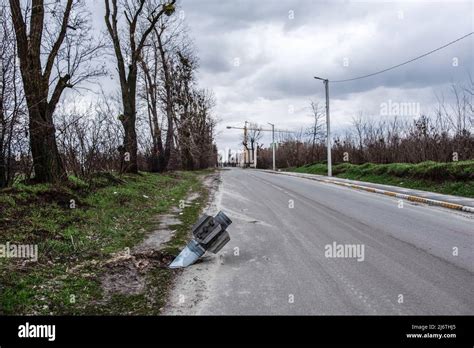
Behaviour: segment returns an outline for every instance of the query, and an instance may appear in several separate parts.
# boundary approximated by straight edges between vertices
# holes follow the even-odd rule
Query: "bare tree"
[[[82,0],[67,0],[65,4],[58,1],[45,4],[43,0],[30,0],[22,7],[19,0],[10,0],[11,11],[16,35],[17,51],[20,62],[20,67],[29,115],[29,131],[31,150],[33,158],[35,178],[36,182],[52,182],[66,179],[66,173],[57,148],[53,118],[54,111],[65,89],[74,87],[78,84],[93,77],[103,74],[104,70],[89,63],[98,56],[101,44],[95,44],[90,32],[91,28],[87,20],[88,13]],[[84,61],[88,63],[83,70]]]
[[[259,142],[263,136],[261,129],[261,128],[258,124],[254,123],[249,123],[248,138],[250,145],[251,150],[253,151],[255,147],[255,144]]]
[[[123,114],[119,117],[124,129],[124,142],[122,151],[127,159],[127,165],[123,169],[125,172],[138,173],[137,150],[136,116],[137,106],[136,102],[138,71],[138,65],[140,61],[144,47],[150,35],[155,30],[156,26],[162,15],[166,15],[170,16],[175,10],[174,5],[177,0],[172,0],[168,3],[163,3],[159,1],[152,1],[147,4],[147,0],[123,0],[120,5],[116,0],[105,0],[105,10],[106,8],[105,21],[108,32],[112,40],[117,63],[122,96]],[[123,11],[125,17],[127,36],[126,44],[121,44],[121,32],[119,28],[119,6]]]
[[[215,105],[214,95],[210,91],[202,90],[197,90],[193,92],[192,115],[193,121],[191,124],[192,128],[191,131],[194,141],[193,156],[196,160],[198,168],[202,169],[214,166],[217,161],[217,154],[213,143],[214,135],[215,121],[211,114],[211,110]]]
[[[162,172],[166,170],[169,162],[173,145],[174,123],[175,114],[174,109],[174,99],[172,75],[173,63],[173,58],[178,48],[179,41],[186,38],[181,37],[183,33],[180,20],[176,20],[176,17],[169,17],[165,16],[160,19],[149,38],[148,43],[145,47],[141,58],[140,65],[144,74],[144,98],[146,102],[149,119],[149,126],[152,138],[151,169],[154,172]],[[166,119],[160,122],[159,117],[160,108],[164,111]],[[165,141],[163,145],[163,132],[166,128],[165,137]]]
[[[324,136],[325,127],[323,122],[325,117],[324,109],[320,106],[318,102],[311,101],[311,115],[313,119],[313,123],[311,127],[307,130],[307,134],[310,136],[311,146],[311,161],[315,160],[316,143],[321,140]]]
[[[258,124],[254,123],[249,123],[247,134],[247,140],[249,144],[244,144],[244,146],[250,154],[248,155],[250,156],[249,160],[254,163],[255,150],[256,146],[263,136],[261,129],[261,128]]]
[[[78,177],[90,179],[95,172],[117,170],[119,170],[120,159],[118,158],[116,149],[120,145],[121,125],[114,115],[117,113],[116,109],[113,105],[113,98],[104,95],[94,102],[88,105],[82,100],[76,98],[72,98],[58,107],[57,114],[58,146],[61,153],[67,170]]]
[[[181,165],[183,169],[190,170],[195,170],[195,162],[193,154],[193,149],[195,145],[194,135],[192,131],[194,94],[194,75],[197,64],[197,60],[192,51],[189,47],[182,47],[177,51],[172,70],[173,92],[174,99],[175,117],[174,121],[177,130],[175,135],[178,148]]]
[[[145,55],[145,57],[141,59],[141,64],[144,75],[144,98],[146,102],[148,117],[148,124],[150,131],[152,140],[151,159],[151,172],[159,172],[166,169],[163,143],[162,136],[162,122],[160,122],[159,111],[159,87],[158,83],[159,79],[159,65],[157,61],[157,51],[155,50]],[[173,120],[171,120],[172,125]]]
[[[16,133],[21,130],[18,129],[23,112],[23,94],[20,87],[21,83],[17,64],[16,63],[16,48],[13,28],[12,27],[11,19],[7,13],[7,7],[4,0],[0,0],[0,5],[0,187],[5,187],[9,185],[14,178],[15,172],[15,162],[22,158],[19,148],[14,149],[15,139],[19,138]],[[14,154],[16,151],[15,160],[12,158]]]

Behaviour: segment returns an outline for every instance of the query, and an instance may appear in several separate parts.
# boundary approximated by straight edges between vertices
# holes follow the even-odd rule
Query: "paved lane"
[[[184,271],[183,277],[198,279],[206,272],[206,280],[195,284],[202,293],[193,305],[174,312],[184,314],[396,314],[474,314],[474,286],[473,277],[474,222],[473,215],[406,202],[400,208],[398,199],[304,179],[248,170],[234,169],[224,171],[216,209],[223,209],[234,221],[229,230],[232,240],[223,250],[224,254],[217,258],[211,258]],[[359,257],[327,257],[326,249],[334,244],[358,247]],[[181,288],[193,286],[192,282],[185,282],[175,288],[178,294]]]

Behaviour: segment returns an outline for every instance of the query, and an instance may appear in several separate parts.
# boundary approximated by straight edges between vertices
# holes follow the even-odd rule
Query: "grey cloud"
[[[182,0],[180,3],[190,35],[194,40],[200,62],[199,83],[201,87],[215,90],[217,102],[216,114],[220,119],[218,145],[236,147],[237,136],[224,130],[227,122],[240,122],[251,116],[253,121],[265,123],[271,118],[288,127],[302,126],[310,120],[303,111],[289,117],[284,109],[292,103],[301,111],[310,99],[324,100],[324,90],[321,82],[313,80],[314,74],[334,80],[350,78],[374,72],[431,50],[473,30],[473,1],[455,1],[435,2],[419,1],[407,2],[284,0]],[[388,93],[397,93],[397,98],[422,100],[427,110],[436,100],[434,95],[450,84],[465,81],[469,74],[473,75],[474,41],[473,36],[419,61],[374,77],[347,83],[330,85],[335,120],[343,124],[360,109],[376,111],[381,101],[391,97]],[[93,11],[99,25],[102,20],[101,10]],[[343,58],[349,58],[349,67],[343,67]],[[240,67],[232,65],[235,58],[240,58]],[[458,58],[459,66],[452,67],[453,58]],[[294,11],[294,18],[289,18],[290,11]],[[259,102],[260,97],[269,102]]]
[[[420,8],[410,8],[403,11],[403,20],[397,18],[399,7],[385,4],[363,3],[347,4],[341,3],[329,4],[322,2],[311,2],[272,1],[278,6],[270,6],[270,2],[224,1],[215,6],[213,1],[206,1],[198,8],[211,10],[201,15],[205,17],[211,16],[224,17],[224,22],[215,21],[213,26],[206,28],[213,32],[206,32],[219,44],[210,46],[208,39],[200,40],[198,47],[205,47],[204,57],[210,56],[210,64],[202,64],[211,72],[218,73],[231,70],[230,57],[223,57],[230,52],[247,52],[244,43],[238,41],[226,42],[229,38],[227,33],[236,29],[234,22],[248,24],[240,30],[249,30],[261,23],[271,24],[289,22],[281,13],[290,8],[295,8],[295,19],[301,18],[307,20],[308,45],[312,45],[311,34],[327,30],[318,19],[322,19],[324,25],[331,19],[333,28],[347,20],[354,22],[376,18],[379,23],[373,46],[370,41],[361,43],[364,48],[353,51],[347,51],[346,55],[350,62],[350,68],[342,68],[343,55],[333,56],[328,71],[320,70],[319,73],[335,79],[344,79],[372,72],[377,69],[392,65],[444,43],[469,30],[470,22],[468,16],[460,17],[456,28],[437,26],[444,18],[442,12],[435,8],[427,8],[428,4]],[[368,79],[341,89],[344,93],[355,87],[356,91],[368,90],[377,86],[426,85],[442,83],[451,78],[449,65],[455,53],[462,63],[472,61],[472,50],[467,44],[433,55],[422,63],[416,63],[389,75]],[[233,79],[245,78],[249,74],[261,74],[254,82],[263,89],[261,95],[276,98],[286,95],[311,95],[311,84],[306,80],[307,76],[318,73],[318,58],[331,55],[331,51],[327,49],[321,51],[318,56],[305,57],[308,63],[312,62],[311,66],[292,66],[291,61],[286,64],[267,68],[267,74],[262,74],[262,64],[271,64],[271,56],[268,61],[252,62],[252,69],[243,69],[236,75],[228,76]],[[452,18],[466,13],[462,8],[469,9],[469,4],[462,3],[456,7],[445,4],[447,17]],[[296,64],[307,52],[293,52]],[[337,39],[342,41],[352,39],[347,34],[341,33]],[[203,2],[194,0],[194,7]],[[430,35],[420,37],[420,32]],[[341,42],[333,42],[336,47]],[[429,18],[433,21],[431,26]],[[256,30],[255,35],[260,35]],[[213,53],[211,57],[209,50]]]

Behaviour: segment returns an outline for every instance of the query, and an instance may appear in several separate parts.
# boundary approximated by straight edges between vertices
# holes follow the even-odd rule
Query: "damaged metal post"
[[[187,267],[195,262],[207,251],[214,253],[219,252],[230,240],[230,236],[226,229],[232,222],[221,210],[215,217],[207,215],[203,215],[193,227],[192,233],[194,237],[169,266],[171,268],[176,268]]]

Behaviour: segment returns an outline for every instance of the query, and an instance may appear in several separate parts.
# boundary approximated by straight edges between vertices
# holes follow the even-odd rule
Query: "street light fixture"
[[[331,148],[330,127],[330,119],[329,98],[329,80],[318,77],[313,77],[318,80],[322,80],[323,81],[325,85],[326,103],[326,112],[327,134],[327,158],[328,172],[328,176],[331,177],[332,175],[332,165]]]

